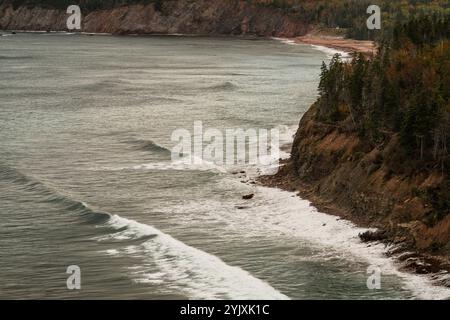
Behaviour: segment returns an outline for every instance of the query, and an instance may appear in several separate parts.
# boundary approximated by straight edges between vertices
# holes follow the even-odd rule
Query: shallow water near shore
[[[404,299],[449,297],[448,290],[430,285],[426,278],[398,272],[391,260],[383,257],[383,246],[361,244],[357,236],[362,230],[347,222],[319,212],[294,194],[246,183],[262,169],[243,165],[234,169],[238,174],[212,166],[180,166],[170,161],[172,130],[183,128],[191,131],[195,121],[202,121],[205,127],[221,129],[232,128],[279,129],[287,143],[294,133],[301,116],[316,99],[320,63],[331,56],[306,45],[289,45],[273,40],[249,40],[232,38],[87,36],[62,34],[18,34],[0,38],[0,201],[0,298],[171,299]],[[68,265],[79,265],[82,275],[82,290],[70,291],[66,286]],[[369,290],[366,285],[368,265],[378,265],[382,271],[381,290]],[[255,193],[253,200],[245,201],[241,196]]]

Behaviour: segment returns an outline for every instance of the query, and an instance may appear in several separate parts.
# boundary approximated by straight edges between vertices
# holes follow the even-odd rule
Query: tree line
[[[404,0],[400,1],[384,0],[243,0],[249,3],[258,6],[270,7],[281,10],[304,23],[327,28],[340,29],[347,37],[355,39],[363,39],[378,40],[387,34],[392,35],[395,21],[406,21],[414,16],[434,14],[445,15],[450,12],[450,0]],[[165,3],[174,0],[0,0],[0,3],[12,3],[15,8],[24,5],[63,9],[74,4],[79,5],[84,13],[126,5],[139,4],[149,4],[154,3],[156,10],[161,11]],[[368,30],[366,22],[368,16],[366,11],[369,5],[379,5],[382,11],[382,31]],[[238,4],[240,0],[233,0]]]
[[[387,34],[391,35],[395,24],[398,20],[404,22],[415,16],[434,13],[445,15],[450,12],[450,2],[447,0],[405,0],[401,1],[383,0],[248,0],[254,3],[280,9],[290,13],[302,20],[313,25],[319,25],[328,28],[338,28],[344,30],[345,35],[350,38],[364,40],[377,40],[383,38]],[[366,22],[368,16],[366,10],[371,5],[378,5],[382,11],[382,32],[368,30]]]
[[[433,16],[416,17],[405,23],[398,23],[394,28],[394,36],[380,41],[379,53],[373,57],[367,57],[359,53],[348,63],[342,60],[339,55],[335,55],[328,66],[323,63],[319,88],[319,117],[325,121],[337,122],[350,119],[354,128],[363,136],[375,142],[383,137],[383,132],[399,133],[404,147],[412,154],[422,157],[431,156],[435,159],[440,155],[446,155],[450,136],[450,54],[450,16],[442,17],[436,20]]]
[[[424,197],[431,206],[430,221],[438,221],[450,212],[450,40],[450,16],[434,15],[418,15],[405,22],[397,22],[393,27],[392,35],[379,40],[379,53],[371,58],[358,53],[350,62],[342,60],[339,55],[335,55],[329,65],[322,65],[317,106],[317,120],[340,127],[351,132],[357,132],[362,141],[370,148],[384,147],[395,137],[399,140],[395,150],[390,153],[390,159],[383,160],[392,172],[411,176],[415,174],[437,172],[444,178],[438,187],[420,191],[420,196]]]

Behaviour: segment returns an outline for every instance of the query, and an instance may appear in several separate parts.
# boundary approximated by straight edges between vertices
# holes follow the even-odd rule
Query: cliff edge
[[[364,241],[382,241],[394,245],[390,253],[397,256],[405,263],[403,268],[420,273],[434,273],[443,269],[450,270],[450,215],[432,221],[435,204],[422,194],[419,190],[431,190],[444,193],[449,190],[442,190],[445,178],[439,170],[408,172],[405,162],[399,162],[402,156],[397,154],[400,149],[398,136],[394,135],[384,143],[376,146],[366,143],[357,133],[342,126],[328,124],[317,119],[318,108],[315,103],[302,118],[293,143],[291,158],[282,166],[276,175],[263,177],[262,182],[267,185],[295,192],[309,200],[322,211],[340,216],[354,222],[360,226],[377,228],[378,232],[368,232],[359,236]]]
[[[292,37],[307,34],[309,26],[296,17],[278,9],[238,0],[201,0],[197,1],[181,0],[165,1],[159,6],[155,3],[145,4],[122,5],[107,9],[83,12],[82,25],[82,31],[92,33],[129,34],[184,34],[207,35],[252,35],[261,36]],[[0,2],[0,29],[7,30],[62,31],[66,30],[66,21],[69,16],[64,9],[35,5],[31,6],[23,5],[16,7],[8,0]]]

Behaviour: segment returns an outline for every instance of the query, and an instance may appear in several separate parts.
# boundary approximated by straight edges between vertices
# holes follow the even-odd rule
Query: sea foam
[[[238,267],[228,265],[217,257],[190,246],[151,226],[121,217],[114,214],[105,225],[119,231],[97,239],[98,241],[139,239],[150,236],[153,237],[139,245],[133,245],[120,249],[108,250],[107,255],[129,255],[138,256],[143,259],[144,263],[136,266],[130,267],[130,273],[135,282],[155,284],[167,283],[173,290],[185,294],[191,299],[289,299],[265,282],[253,276],[246,271]],[[150,265],[157,265],[158,271],[150,267]],[[144,262],[148,260],[148,264]]]

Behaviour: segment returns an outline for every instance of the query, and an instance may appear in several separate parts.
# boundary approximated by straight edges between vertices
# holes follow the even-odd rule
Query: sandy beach
[[[350,39],[346,39],[342,37],[330,36],[326,36],[306,35],[292,39],[297,43],[302,43],[307,44],[327,47],[351,53],[354,52],[361,52],[368,55],[372,55],[376,53],[377,47],[374,41],[365,41]]]

